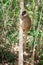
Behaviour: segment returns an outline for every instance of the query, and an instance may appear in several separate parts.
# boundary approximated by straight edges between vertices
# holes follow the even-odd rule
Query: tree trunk
[[[19,19],[20,21],[19,32],[19,60],[18,65],[23,65],[23,31],[21,26],[22,22],[21,18]],[[20,0],[20,14],[21,14],[24,8],[24,1],[22,0]]]

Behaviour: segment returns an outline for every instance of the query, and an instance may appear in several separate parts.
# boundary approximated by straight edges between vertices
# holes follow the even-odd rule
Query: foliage
[[[10,48],[10,45],[12,45],[14,43],[14,45],[19,42],[18,34],[19,34],[19,13],[20,13],[20,6],[19,6],[19,0],[0,0],[0,46],[2,46],[0,47],[0,52],[2,52],[2,49],[4,47],[7,48],[7,52],[5,52],[5,56],[6,58],[10,58],[12,60],[12,57],[13,59],[15,58],[13,58],[14,56],[12,54],[9,54],[9,52],[8,49]],[[37,46],[37,48],[39,50],[38,52],[39,52],[40,59],[42,58],[42,60],[43,60],[43,51],[40,51],[38,48],[40,47],[38,47],[38,44],[40,44],[41,47],[43,45],[43,0],[25,0],[24,3],[25,4],[25,9],[27,10],[32,21],[32,25],[30,31],[28,31],[28,40],[27,40],[28,45],[27,46],[29,50],[32,50],[35,44]],[[42,65],[43,64],[43,61],[40,60],[40,64],[39,65]],[[30,42],[30,41],[32,41]],[[30,49],[30,48],[32,48]],[[13,56],[11,57],[11,56]],[[2,48],[1,47],[2,47]],[[43,48],[43,47],[42,48]],[[40,48],[41,49],[41,48]]]

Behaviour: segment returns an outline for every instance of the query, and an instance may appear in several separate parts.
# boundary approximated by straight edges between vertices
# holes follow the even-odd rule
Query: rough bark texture
[[[22,22],[21,18],[20,20],[20,24],[19,31],[19,60],[18,65],[23,65],[23,31],[21,26]],[[20,14],[21,14],[24,8],[24,1],[22,0],[20,0]]]

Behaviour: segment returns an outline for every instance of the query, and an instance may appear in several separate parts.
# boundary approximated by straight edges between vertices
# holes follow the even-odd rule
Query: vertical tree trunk
[[[20,22],[19,31],[19,60],[18,65],[23,65],[23,31],[21,25],[22,24],[22,20],[20,18]],[[24,8],[24,1],[22,0],[20,0],[20,14],[21,14]]]

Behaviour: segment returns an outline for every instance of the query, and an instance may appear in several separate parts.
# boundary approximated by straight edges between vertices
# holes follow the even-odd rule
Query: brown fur
[[[27,11],[26,14],[20,16],[22,20],[22,26],[21,24],[23,31],[27,31],[30,30],[31,25],[31,21],[30,16],[29,18]]]

